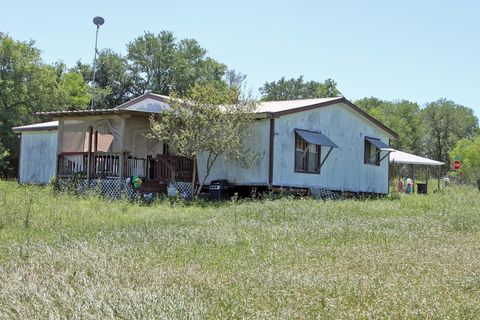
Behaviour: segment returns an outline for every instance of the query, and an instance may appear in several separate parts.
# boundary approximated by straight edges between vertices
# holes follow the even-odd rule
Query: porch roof
[[[46,131],[57,130],[58,128],[58,121],[48,121],[50,122],[37,123],[23,126],[13,127],[12,130],[14,133],[18,133],[28,131]]]
[[[146,113],[144,112],[129,110],[107,109],[99,109],[95,110],[83,110],[55,111],[37,112],[36,114],[40,115],[59,116],[78,116],[99,115],[103,115],[127,113]]]
[[[444,163],[439,161],[434,160],[422,157],[412,154],[404,152],[398,150],[394,150],[394,151],[390,153],[390,163],[395,164],[403,164],[424,165],[439,166],[444,165]]]

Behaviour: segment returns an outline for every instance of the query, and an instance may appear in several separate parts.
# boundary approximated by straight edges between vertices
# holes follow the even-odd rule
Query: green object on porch
[[[133,176],[132,181],[133,186],[135,190],[139,189],[142,183],[142,179],[138,176]]]

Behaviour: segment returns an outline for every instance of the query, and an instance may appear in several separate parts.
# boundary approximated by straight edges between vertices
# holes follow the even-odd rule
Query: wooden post
[[[89,128],[88,151],[87,154],[87,188],[91,187],[90,186],[90,182],[92,167],[92,142],[93,128],[91,125]]]
[[[119,170],[118,174],[119,184],[119,195],[121,195],[123,179],[124,179],[124,171],[126,159],[126,155],[125,157],[126,152],[121,152],[119,155]]]
[[[94,152],[97,152],[98,150],[98,131],[95,131],[94,138]]]

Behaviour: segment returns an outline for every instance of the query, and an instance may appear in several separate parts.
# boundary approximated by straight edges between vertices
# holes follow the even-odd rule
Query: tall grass
[[[86,318],[172,318],[177,319],[228,318],[476,318],[480,313],[480,194],[474,189],[454,188],[425,196],[402,196],[398,199],[330,201],[317,201],[310,199],[284,199],[217,204],[161,203],[148,207],[123,201],[111,202],[95,196],[79,198],[64,194],[54,195],[49,188],[28,187],[0,181],[0,318]]]

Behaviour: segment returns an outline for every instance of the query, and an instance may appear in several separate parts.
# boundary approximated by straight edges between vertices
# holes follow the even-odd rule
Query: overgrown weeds
[[[480,200],[478,191],[472,188],[455,188],[429,195],[396,196],[389,199],[328,201],[288,197],[230,201],[219,203],[191,202],[159,200],[150,206],[144,206],[124,200],[110,201],[94,195],[78,197],[73,194],[55,193],[51,188],[20,186],[12,182],[0,182],[0,318],[175,318],[179,319],[228,318],[472,318],[478,317],[480,305]]]

